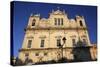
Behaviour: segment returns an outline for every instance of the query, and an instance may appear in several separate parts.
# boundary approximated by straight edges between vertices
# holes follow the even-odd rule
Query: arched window
[[[83,26],[83,24],[81,20],[78,22],[80,22],[80,26]]]
[[[34,19],[33,18],[32,25],[32,26],[36,26],[35,25],[36,20]]]

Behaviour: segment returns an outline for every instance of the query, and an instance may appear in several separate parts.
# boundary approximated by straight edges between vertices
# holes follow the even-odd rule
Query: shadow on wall
[[[90,50],[90,46],[87,46],[86,42],[84,45],[84,42],[83,42],[79,40],[77,43],[77,45],[73,48],[72,52],[74,56],[74,61],[91,61],[92,60]]]
[[[17,57],[15,60],[15,63],[12,62],[11,64],[15,66],[18,66],[21,65],[19,66],[24,65],[28,65],[41,64],[48,64],[61,63],[75,62],[79,62],[90,61],[95,61],[98,59],[94,60],[92,59],[91,56],[91,52],[90,51],[91,47],[89,46],[85,46],[88,44],[83,45],[85,44],[81,41],[78,41],[75,47],[73,47],[72,52],[72,53],[74,57],[74,59],[72,60],[68,60],[67,58],[63,57],[64,58],[59,58],[58,61],[53,60],[49,61],[43,61],[35,63],[33,63],[33,61],[31,59],[27,58],[26,57],[25,62],[21,62],[23,61]],[[12,60],[11,59],[11,61],[12,61]]]
[[[74,61],[91,61],[92,60],[90,51],[90,47],[77,47],[73,48],[73,52],[72,50],[74,57]]]

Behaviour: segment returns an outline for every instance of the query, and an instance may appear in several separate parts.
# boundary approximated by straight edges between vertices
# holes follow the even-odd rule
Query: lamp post
[[[61,45],[62,47],[61,46],[62,50],[62,60],[63,58],[63,47],[66,41],[66,38],[64,36],[63,38],[62,41],[63,39],[63,44]]]
[[[60,42],[58,46],[60,47],[58,48],[61,48],[62,55],[61,58],[63,61],[63,47],[66,41],[66,38],[64,36],[62,40],[63,42],[62,46]]]

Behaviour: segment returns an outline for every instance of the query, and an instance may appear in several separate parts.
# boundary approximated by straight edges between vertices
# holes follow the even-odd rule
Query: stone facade
[[[53,9],[51,13],[50,13],[48,18],[40,18],[40,15],[39,14],[33,15],[30,16],[29,19],[27,28],[25,30],[25,36],[23,42],[22,47],[19,51],[19,58],[24,62],[27,58],[31,59],[33,63],[35,63],[43,61],[48,61],[53,60],[57,61],[60,58],[62,58],[62,53],[63,53],[63,57],[67,58],[69,61],[75,59],[73,53],[73,48],[77,47],[78,41],[81,41],[83,46],[88,47],[92,47],[92,45],[91,45],[88,33],[87,27],[85,23],[85,20],[83,16],[78,16],[78,15],[74,18],[76,19],[69,19],[67,13],[64,12],[66,11],[60,11],[59,9],[55,11]],[[59,47],[59,45],[63,45],[63,52],[62,51]],[[63,40],[63,39],[65,37],[66,39],[65,44]],[[91,49],[91,53],[93,52]]]

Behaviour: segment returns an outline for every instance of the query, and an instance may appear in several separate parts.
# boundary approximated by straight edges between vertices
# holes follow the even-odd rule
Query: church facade
[[[57,61],[61,58],[65,58],[69,61],[71,61],[75,59],[75,56],[73,50],[74,48],[78,49],[76,47],[80,48],[81,47],[85,47],[85,48],[89,47],[90,56],[92,59],[96,59],[97,57],[96,58],[97,53],[94,57],[94,53],[96,53],[96,50],[93,54],[93,46],[90,41],[87,28],[85,20],[86,19],[82,16],[77,15],[74,19],[69,19],[67,14],[64,10],[62,11],[58,9],[59,10],[54,11],[53,9],[51,13],[49,13],[49,17],[47,18],[41,18],[40,15],[41,14],[31,15],[29,18],[28,24],[25,30],[25,34],[23,42],[22,47],[19,51],[19,57],[24,63],[26,59],[31,59],[32,61],[32,63],[36,63],[44,61],[49,61],[53,60]],[[79,53],[77,50],[76,53]],[[85,49],[83,48],[82,48],[83,50]],[[84,53],[85,55],[85,52]]]

